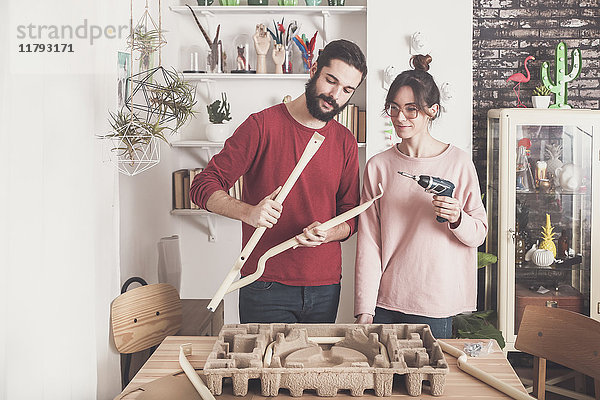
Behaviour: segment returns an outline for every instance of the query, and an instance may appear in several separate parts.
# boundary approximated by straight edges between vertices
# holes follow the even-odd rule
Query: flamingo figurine
[[[530,78],[530,72],[526,65],[529,60],[535,60],[535,56],[528,56],[524,61],[524,66],[527,73],[527,76],[526,76],[519,72],[512,75],[507,79],[507,83],[509,81],[517,82],[513,89],[513,90],[517,96],[518,104],[517,102],[517,107],[526,107],[526,105],[521,102],[520,97],[520,84],[523,83],[529,82]]]

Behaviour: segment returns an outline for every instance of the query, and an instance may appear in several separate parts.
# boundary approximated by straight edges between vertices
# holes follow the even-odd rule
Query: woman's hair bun
[[[429,54],[425,55],[417,54],[418,55],[413,55],[410,60],[410,63],[412,67],[416,70],[428,71],[430,67],[429,66],[432,60],[432,58]]]

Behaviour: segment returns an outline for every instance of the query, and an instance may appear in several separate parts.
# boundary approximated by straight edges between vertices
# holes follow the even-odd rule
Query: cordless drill
[[[455,186],[452,182],[436,177],[425,175],[418,175],[420,176],[413,175],[400,171],[397,172],[401,175],[410,178],[416,181],[420,186],[424,188],[426,192],[431,193],[442,196],[452,197]],[[447,219],[436,215],[436,220],[441,223],[447,222]]]

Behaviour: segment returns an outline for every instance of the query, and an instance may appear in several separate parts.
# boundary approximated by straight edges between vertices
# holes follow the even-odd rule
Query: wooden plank
[[[178,361],[179,346],[184,343],[192,343],[192,355],[187,358],[195,369],[202,368],[209,354],[216,339],[215,337],[183,336],[167,337],[148,361],[125,389],[124,393],[129,392],[143,384],[150,382],[163,376],[176,373],[181,371]],[[445,353],[449,368],[449,372],[446,378],[444,395],[436,397],[430,395],[425,387],[420,399],[479,399],[483,400],[496,399],[505,399],[509,397],[458,369],[455,358]],[[470,358],[468,362],[490,373],[521,391],[526,392],[522,384],[502,352],[494,340],[492,353],[483,357]],[[462,350],[465,342],[487,342],[486,340],[450,339],[444,341]],[[396,385],[393,396],[394,400],[398,397],[416,399],[407,394],[404,385]],[[260,387],[251,385],[251,391],[244,399],[251,400],[268,399],[259,395]],[[224,394],[218,397],[219,399],[236,400],[241,399],[224,390]],[[302,396],[302,400],[324,400],[321,397],[308,393]],[[136,398],[142,393],[138,391],[129,394],[122,399],[131,400]],[[377,398],[372,391],[367,391],[363,397]],[[286,391],[281,391],[279,398],[291,398]],[[350,398],[349,394],[341,393],[333,398]]]

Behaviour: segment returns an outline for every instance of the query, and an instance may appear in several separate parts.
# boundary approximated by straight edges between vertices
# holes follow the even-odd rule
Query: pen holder
[[[303,63],[304,73],[308,73],[309,72],[311,67],[312,67],[313,58],[313,54],[311,53],[306,56],[303,55],[302,58]]]

